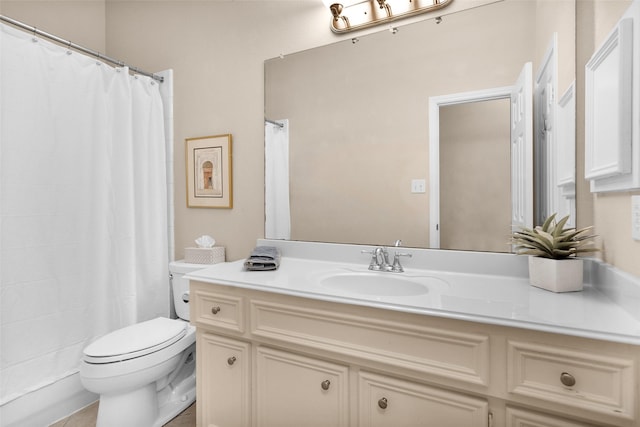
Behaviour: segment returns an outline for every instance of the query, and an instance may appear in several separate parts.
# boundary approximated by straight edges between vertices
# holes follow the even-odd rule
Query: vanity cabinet
[[[191,281],[191,318],[197,329],[198,426],[331,426],[544,427],[639,426],[638,377],[639,350],[636,346],[556,334],[292,296],[196,281]]]

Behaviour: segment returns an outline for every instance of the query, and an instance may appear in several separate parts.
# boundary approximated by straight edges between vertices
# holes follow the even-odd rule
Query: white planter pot
[[[546,258],[531,256],[529,258],[529,275],[531,285],[551,291],[556,292],[564,292],[581,291],[583,288],[583,259],[569,259],[557,260]]]

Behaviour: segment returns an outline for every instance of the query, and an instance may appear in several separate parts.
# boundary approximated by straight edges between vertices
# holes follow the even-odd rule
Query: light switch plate
[[[634,240],[640,241],[640,195],[635,195],[631,197],[632,201],[632,208],[632,236]]]
[[[414,193],[425,193],[426,191],[426,180],[424,179],[413,179],[411,182],[411,192]]]

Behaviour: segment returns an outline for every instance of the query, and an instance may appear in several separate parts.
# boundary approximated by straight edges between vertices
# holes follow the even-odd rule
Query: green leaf
[[[556,227],[553,233],[554,237],[556,237],[562,235],[565,230],[564,227],[568,220],[569,220],[569,216],[567,215],[559,221],[556,225]]]
[[[543,229],[541,230],[547,231],[555,219],[556,213],[554,213],[546,219],[541,228]]]

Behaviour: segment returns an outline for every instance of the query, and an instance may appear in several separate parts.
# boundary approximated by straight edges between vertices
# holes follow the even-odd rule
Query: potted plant
[[[598,251],[593,245],[592,239],[596,236],[588,232],[594,227],[586,227],[581,229],[571,228],[565,228],[569,215],[556,222],[556,213],[546,219],[543,225],[532,228],[523,228],[512,233],[512,240],[517,254],[529,255],[529,277],[532,285],[555,292],[581,291],[583,287],[583,259],[577,258],[579,254]]]

